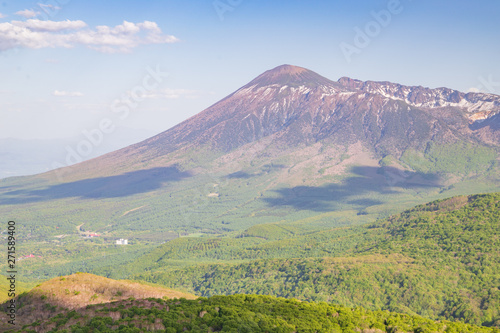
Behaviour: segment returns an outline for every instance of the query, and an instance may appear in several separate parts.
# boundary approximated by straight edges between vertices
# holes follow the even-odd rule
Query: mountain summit
[[[310,70],[301,67],[289,65],[282,65],[267,71],[260,75],[244,87],[255,85],[260,86],[277,85],[286,86],[284,85],[295,86],[305,85],[308,86],[328,85],[335,84],[334,82]]]

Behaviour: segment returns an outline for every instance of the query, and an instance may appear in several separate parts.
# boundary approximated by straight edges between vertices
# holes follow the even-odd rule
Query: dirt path
[[[121,215],[121,217],[126,216],[124,215],[128,215],[127,214],[140,209],[146,206],[147,205],[143,205],[143,206],[138,207],[125,212]]]

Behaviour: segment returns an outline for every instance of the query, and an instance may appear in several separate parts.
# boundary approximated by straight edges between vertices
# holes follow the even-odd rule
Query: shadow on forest
[[[232,179],[247,179],[260,176],[261,175],[273,172],[273,171],[278,170],[285,168],[286,168],[286,166],[282,164],[265,164],[267,165],[263,165],[260,171],[256,173],[249,173],[245,171],[238,171],[230,174],[226,176],[227,178]]]
[[[20,190],[5,192],[0,200],[0,204],[19,204],[52,200],[72,197],[76,197],[88,199],[111,198],[124,197],[140,193],[150,192],[159,188],[165,183],[178,181],[191,176],[190,173],[181,171],[176,167],[159,167],[150,169],[129,172],[120,175],[80,180],[78,181],[53,185],[43,189],[31,190]]]
[[[290,206],[296,209],[304,209],[325,212],[334,210],[340,206],[346,204],[355,206],[358,209],[385,203],[376,196],[395,194],[399,193],[398,189],[413,189],[438,188],[442,186],[438,175],[429,173],[428,174],[401,170],[393,167],[383,167],[357,166],[350,170],[353,175],[340,183],[332,183],[321,186],[298,186],[291,188],[284,188],[274,191],[278,193],[278,197],[268,198],[263,199],[270,206]]]
[[[232,179],[246,179],[251,178],[256,176],[255,174],[251,174],[244,171],[240,171],[232,173],[228,175],[227,174],[227,178]]]

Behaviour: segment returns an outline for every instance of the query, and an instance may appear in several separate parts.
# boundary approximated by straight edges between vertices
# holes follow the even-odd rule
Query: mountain
[[[343,77],[337,82],[331,81],[309,70],[294,66],[284,65],[268,71],[206,110],[175,127],[135,146],[140,150],[149,151],[155,148],[161,153],[175,150],[186,144],[209,144],[213,148],[228,151],[269,136],[274,136],[286,146],[329,139],[343,144],[362,141],[380,149],[391,142],[401,151],[410,147],[425,147],[428,141],[470,139],[478,135],[469,127],[479,127],[479,123],[489,120],[500,111],[500,97],[492,94],[472,93],[465,94],[445,88],[433,89],[418,87],[407,87],[387,82],[364,82]]]
[[[283,65],[266,72],[214,105],[176,126],[154,137],[96,160],[81,165],[77,172],[87,169],[92,170],[92,175],[113,174],[160,161],[175,152],[204,147],[213,152],[227,153],[261,140],[264,145],[274,147],[273,153],[278,154],[302,145],[309,145],[319,142],[349,145],[360,144],[378,157],[390,155],[400,158],[403,153],[409,150],[425,151],[431,143],[444,144],[471,142],[495,146],[499,144],[497,115],[500,111],[500,97],[492,94],[474,93],[463,93],[445,88],[434,89],[404,86],[387,82],[365,82],[344,77],[335,82],[323,77],[312,71],[297,66]],[[77,179],[83,176],[73,175]]]

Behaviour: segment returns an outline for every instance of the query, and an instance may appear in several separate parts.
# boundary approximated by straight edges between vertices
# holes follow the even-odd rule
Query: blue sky
[[[46,139],[74,137],[84,137],[83,131],[98,129],[103,119],[111,120],[111,127],[147,130],[153,134],[167,129],[210,106],[263,72],[282,64],[292,64],[308,68],[333,80],[346,76],[366,80],[385,80],[404,84],[437,87],[443,86],[464,91],[474,88],[482,91],[500,94],[500,19],[500,1],[434,1],[420,0],[360,1],[184,0],[140,1],[48,0],[36,1],[12,0],[0,2],[0,138]],[[154,88],[146,89],[143,83],[151,72],[159,69],[163,73],[168,72]],[[127,115],[115,111],[135,92],[141,101],[127,105]],[[346,56],[346,46],[349,51],[356,50]]]

